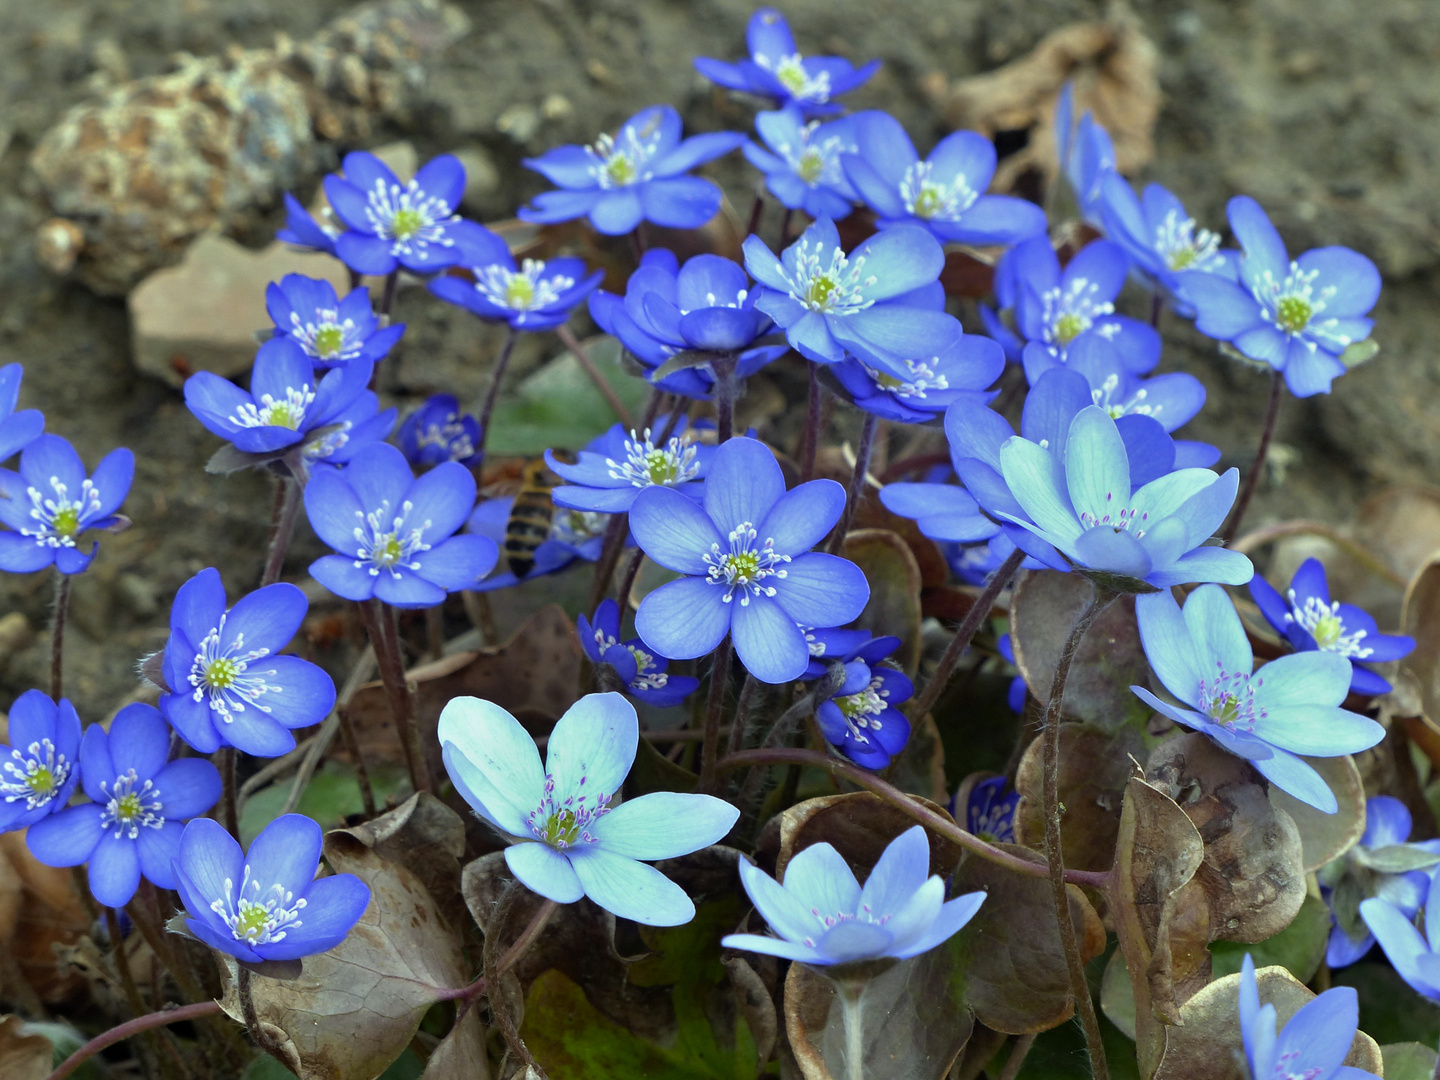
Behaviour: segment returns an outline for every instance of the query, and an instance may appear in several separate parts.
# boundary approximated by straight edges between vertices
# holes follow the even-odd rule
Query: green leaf
[[[1354,368],[1372,359],[1380,350],[1380,345],[1374,338],[1369,338],[1362,341],[1355,342],[1346,348],[1339,358],[1342,363],[1348,368]]]
[[[362,813],[364,807],[354,766],[328,760],[310,779],[294,811],[312,817],[325,829],[341,826],[350,815]],[[278,816],[289,794],[294,777],[286,777],[252,795],[244,802],[240,823],[242,841],[247,846],[261,830]],[[377,765],[369,768],[369,777],[374,789],[377,803],[383,805],[388,796],[408,787],[400,769]]]
[[[1418,845],[1401,843],[1370,850],[1358,847],[1352,854],[1360,864],[1381,873],[1398,874],[1427,869],[1440,864],[1440,856],[1427,851]]]
[[[1212,960],[1212,978],[1217,979],[1240,971],[1246,952],[1251,955],[1257,969],[1274,965],[1282,965],[1301,982],[1309,982],[1317,971],[1325,953],[1330,927],[1330,912],[1324,902],[1314,895],[1307,895],[1297,915],[1285,929],[1262,942],[1248,943],[1217,941],[1210,945]]]
[[[1338,925],[1352,938],[1358,940],[1368,936],[1369,932],[1360,915],[1359,905],[1369,896],[1360,875],[1352,871],[1341,876],[1333,887],[1331,902]]]
[[[1437,1053],[1427,1045],[1413,1042],[1381,1045],[1385,1080],[1431,1080],[1435,1068]]]

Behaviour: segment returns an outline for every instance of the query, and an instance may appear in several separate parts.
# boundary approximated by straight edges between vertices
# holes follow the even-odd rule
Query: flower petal
[[[585,895],[585,889],[566,856],[540,842],[525,842],[511,845],[505,849],[505,860],[512,873],[530,890],[558,903],[573,903]]]
[[[1208,584],[1194,590],[1186,600],[1183,611],[1184,620],[1195,650],[1196,667],[1210,679],[1218,675],[1249,674],[1253,668],[1253,654],[1241,620],[1229,596],[1219,585]]]
[[[106,832],[101,823],[103,809],[99,804],[91,803],[67,808],[42,818],[30,826],[26,834],[26,843],[35,858],[48,866],[60,867],[77,866],[87,861]]]
[[[903,832],[888,844],[869,876],[861,892],[860,905],[877,918],[896,913],[907,904],[929,877],[930,849],[924,826],[915,825]]]
[[[639,736],[638,718],[633,705],[619,693],[586,694],[570,707],[555,724],[548,742],[546,772],[553,779],[556,799],[589,797],[593,806],[595,800],[618,792],[635,759]]]
[[[146,879],[162,888],[173,889],[176,885],[176,877],[173,867],[179,852],[180,842],[184,828],[184,822],[168,817],[160,828],[141,828],[135,842],[141,872]]]
[[[746,522],[758,528],[785,492],[783,473],[772,452],[762,443],[749,437],[736,437],[722,444],[713,459],[704,492],[704,508],[722,534]]]
[[[821,627],[841,626],[857,618],[869,600],[870,588],[864,574],[857,565],[846,559],[819,552],[812,552],[796,557],[785,567],[786,577],[777,587],[776,603],[796,622],[806,626]]]
[[[635,631],[650,650],[670,659],[694,659],[712,652],[731,629],[734,604],[725,602],[723,588],[702,577],[687,577],[661,586],[642,600],[635,619]]]
[[[529,834],[524,818],[540,803],[544,793],[545,772],[533,738],[508,711],[491,702],[473,697],[458,697],[446,704],[439,719],[437,738],[445,752],[447,769],[469,804],[504,831],[516,835]],[[453,754],[459,754],[468,768],[452,768]]]
[[[303,919],[288,930],[282,940],[256,946],[256,951],[267,960],[291,960],[326,952],[338,945],[363,916],[370,903],[371,891],[362,880],[352,874],[338,874],[317,879],[309,887]]]
[[[141,869],[136,843],[123,834],[118,837],[112,832],[106,830],[88,861],[87,874],[91,891],[97,901],[106,907],[120,908],[129,902],[139,885]]]
[[[820,918],[856,911],[861,895],[861,888],[843,857],[826,841],[805,848],[791,859],[784,870],[783,887],[808,911]]]
[[[759,534],[762,542],[773,540],[775,552],[782,555],[795,555],[808,551],[823,539],[835,525],[844,509],[846,497],[845,488],[831,480],[814,480],[800,485],[781,496],[759,526]]]
[[[263,890],[277,884],[297,896],[304,896],[318,869],[323,834],[318,823],[304,814],[282,814],[264,828],[251,844],[246,854],[246,865],[250,868],[252,880],[259,881]]]
[[[600,818],[591,830],[605,851],[636,860],[658,860],[678,857],[717,843],[731,830],[740,812],[724,800],[705,795],[663,792],[655,792],[625,802]]]
[[[747,671],[760,681],[771,684],[780,684],[799,678],[808,665],[809,655],[803,634],[796,624],[798,620],[775,600],[763,595],[751,595],[747,601],[738,597],[730,606],[734,608],[732,629],[735,651]]]
[[[1273,755],[1263,759],[1252,759],[1252,765],[1273,784],[1297,799],[1327,814],[1337,813],[1338,802],[1334,793],[1319,774],[1299,757],[1283,749],[1275,748]]]
[[[724,538],[717,530],[709,514],[691,499],[668,487],[653,485],[641,490],[630,509],[630,527],[640,548],[653,560],[663,566],[690,575],[705,575],[709,566],[703,558],[716,544],[724,551]]]
[[[694,904],[682,889],[654,867],[608,852],[598,845],[581,845],[571,851],[571,866],[584,888],[585,894],[599,906],[616,915],[645,925],[658,926],[682,925],[694,918]]]

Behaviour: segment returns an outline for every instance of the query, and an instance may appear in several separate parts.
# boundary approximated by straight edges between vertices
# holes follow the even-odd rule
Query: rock
[[[349,276],[343,265],[326,255],[298,251],[277,242],[255,253],[226,237],[211,232],[193,242],[179,265],[152,272],[129,296],[133,361],[139,370],[179,387],[193,371],[211,371],[229,378],[248,369],[257,349],[256,332],[271,326],[265,307],[265,286],[291,272],[329,280],[342,295],[349,289]]]
[[[12,611],[0,618],[0,662],[27,647],[31,642],[34,635],[27,618],[22,612]]]
[[[45,267],[57,275],[64,275],[73,267],[84,244],[84,232],[76,223],[64,218],[51,218],[40,225],[35,232],[35,251],[37,260]]]
[[[123,605],[139,618],[145,619],[155,615],[159,610],[158,591],[155,585],[144,577],[125,570],[116,576],[116,593]]]
[[[472,214],[479,214],[481,206],[487,198],[499,190],[501,180],[499,172],[490,154],[484,147],[477,144],[459,149],[454,152],[466,171],[466,184],[461,207]]]

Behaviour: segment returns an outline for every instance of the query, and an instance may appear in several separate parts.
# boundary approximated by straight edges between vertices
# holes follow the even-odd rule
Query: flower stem
[[[143,1015],[121,1024],[95,1037],[73,1053],[53,1071],[45,1080],[63,1080],[87,1060],[105,1049],[134,1035],[159,1027],[220,1014],[222,1010],[218,1002],[211,1000]]]
[[[279,582],[285,558],[297,523],[302,501],[302,488],[294,477],[284,477],[280,479],[281,489],[277,494],[277,512],[274,519],[267,556],[260,583],[261,588]]]
[[[727,745],[727,754],[737,752],[742,748],[753,697],[757,689],[758,682],[753,675],[747,671],[737,703]]]
[[[479,431],[473,469],[483,466],[486,445],[488,438],[491,418],[499,395],[499,391],[514,348],[521,332],[512,326],[507,329],[507,336],[496,359],[490,385],[477,416]]]
[[[879,417],[872,413],[866,412],[855,460],[854,469],[848,487],[846,501],[841,517],[829,540],[827,550],[831,555],[840,553],[858,504],[863,495],[875,438],[879,425]]]
[[[997,598],[1017,571],[1024,558],[1024,553],[1017,548],[994,574],[965,616],[922,693],[914,702],[908,711],[911,717],[918,720],[931,710],[943,691],[957,662],[991,611]]]
[[[558,909],[559,904],[547,898],[537,911],[527,926],[495,964],[494,975],[503,974],[516,964],[533,944]],[[485,993],[487,980],[483,976],[463,987],[446,989],[439,992],[436,1001],[459,1000],[471,1000]]]
[[[399,269],[398,267],[386,276],[378,312],[382,326],[387,325],[392,311],[398,288]]]
[[[222,746],[215,756],[215,763],[222,779],[222,792],[221,803],[224,827],[238,843],[240,836],[238,824],[239,818],[237,784],[238,752],[233,746]]]
[[[611,410],[626,432],[631,432],[635,426],[634,421],[628,409],[609,382],[600,371],[584,346],[567,325],[560,325],[555,332],[565,346],[574,356],[580,367],[605,399]]]
[[[597,561],[590,594],[585,612],[590,617],[608,592],[628,533],[628,513],[612,514],[607,525],[600,557]]]
[[[713,395],[717,418],[717,442],[723,444],[733,436],[734,422],[734,411],[737,388],[736,370],[737,360],[735,354],[717,355],[711,363],[715,378]]]
[[[242,964],[237,966],[237,994],[245,1025],[252,1039],[258,1048],[283,1063],[285,1059],[282,1055],[283,1051],[272,1036],[261,1025],[253,999],[252,972]]]
[[[1272,374],[1271,388],[1260,441],[1255,458],[1246,476],[1235,506],[1222,534],[1222,543],[1227,546],[1235,539],[1249,504],[1256,490],[1267,459],[1269,446],[1273,435],[1284,388],[1283,373],[1276,369]]]
[[[1025,1060],[1034,1044],[1037,1035],[1032,1033],[1018,1037],[1008,1056],[998,1080],[1016,1080]]]
[[[841,1007],[846,1039],[845,1062],[847,1080],[864,1080],[863,1065],[864,1048],[862,999],[864,982],[841,981],[836,984]]]
[[[806,482],[814,477],[818,444],[821,407],[821,389],[818,377],[818,365],[813,361],[808,361],[809,380],[808,385],[807,418],[800,450],[800,482]]]
[[[1045,849],[1060,938],[1067,965],[1076,1012],[1080,1017],[1095,1080],[1108,1080],[1108,1071],[1098,1022],[1086,979],[1070,909],[1063,858],[1058,782],[1059,776],[1059,739],[1064,691],[1073,659],[1086,632],[1097,617],[1117,596],[1096,586],[1089,606],[1079,615],[1061,651],[1045,712],[1043,732],[1042,799],[1045,828]]]
[[[790,224],[792,216],[792,210],[787,207],[783,211],[777,235],[778,244],[776,250],[777,254],[783,251],[787,244]]]
[[[637,546],[632,554],[622,578],[617,597],[622,615],[628,607],[628,599],[644,558],[644,551]]]
[[[70,578],[56,567],[54,573],[55,577],[54,600],[52,616],[52,639],[51,652],[50,697],[58,703],[62,695],[63,687],[63,641],[70,589]]]
[[[701,769],[696,790],[702,793],[711,793],[715,787],[719,754],[720,724],[728,678],[732,649],[731,641],[728,634],[716,649],[712,660],[709,692],[701,751]]]
[[[763,188],[757,187],[747,225],[746,236],[756,234],[762,218],[765,204],[765,193]]]
[[[1162,292],[1157,288],[1151,293],[1150,326],[1158,331],[1162,314],[1164,309],[1164,301]]]
[[[1025,876],[1040,878],[1049,877],[1049,871],[1044,863],[1027,860],[994,847],[962,828],[950,816],[937,813],[878,776],[835,756],[806,749],[776,747],[741,751],[721,759],[716,766],[716,773],[752,766],[787,764],[817,768],[879,795],[928,829],[980,857]],[[1070,870],[1064,872],[1066,882],[1095,889],[1103,888],[1110,880],[1109,872]]]
[[[357,604],[372,644],[414,791],[433,791],[427,763],[413,721],[412,700],[399,647],[398,630],[393,611],[376,599]]]

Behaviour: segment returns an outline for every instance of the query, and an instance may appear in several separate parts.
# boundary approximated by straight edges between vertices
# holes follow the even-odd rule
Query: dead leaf
[[[903,791],[926,799],[938,804],[949,801],[945,771],[945,755],[943,742],[932,713],[928,713],[923,717],[912,721],[911,735],[902,751],[893,761],[886,774],[890,782]]]
[[[17,1015],[0,1016],[0,1075],[7,1080],[45,1080],[52,1068],[53,1049],[49,1040],[38,1034],[27,1034],[24,1022]]]
[[[431,794],[422,792],[411,797],[394,810],[347,831],[383,858],[403,866],[420,880],[451,926],[458,927],[464,914],[461,892],[461,859],[465,850],[465,822],[457,813]]]
[[[762,1066],[769,1061],[778,1041],[778,1018],[774,999],[747,957],[736,955],[722,958],[738,1007],[745,1020],[756,1043],[757,1062]]]
[[[907,673],[913,675],[919,664],[921,615],[920,596],[922,584],[920,565],[910,548],[897,533],[879,529],[863,529],[847,534],[843,554],[862,569],[870,586],[870,598],[855,625],[877,636],[894,635],[903,642],[893,657]]]
[[[1332,758],[1302,758],[1318,772],[1337,797],[1338,809],[1335,814],[1325,814],[1272,785],[1269,792],[1270,803],[1286,812],[1296,824],[1301,838],[1305,872],[1313,872],[1351,848],[1363,835],[1366,825],[1366,799],[1364,785],[1353,757],[1346,755]]]
[[[1433,729],[1440,730],[1440,554],[1436,554],[1417,571],[1406,590],[1402,607],[1401,631],[1415,638],[1417,647],[1400,662],[1400,669],[1412,677],[1419,692],[1423,715]]]
[[[87,934],[91,922],[74,884],[72,871],[44,866],[30,853],[25,842],[25,829],[0,835],[0,877],[20,886],[22,899],[9,937],[0,936],[0,946],[8,949],[20,973],[43,1003],[55,1004],[80,991],[87,983],[83,975],[71,969],[57,957],[56,948],[73,949]]]
[[[485,1045],[486,1030],[477,1008],[471,1005],[427,1059],[421,1080],[490,1080],[490,1068]]]
[[[789,808],[779,816],[780,846],[776,866],[776,878],[781,881],[788,862],[800,851],[817,843],[828,842],[840,853],[862,885],[890,842],[916,823],[911,816],[874,793],[866,791],[810,799]],[[952,841],[926,830],[930,848],[930,874],[948,877],[959,863],[963,850]],[[948,817],[948,810],[926,799],[917,799],[931,810]]]

